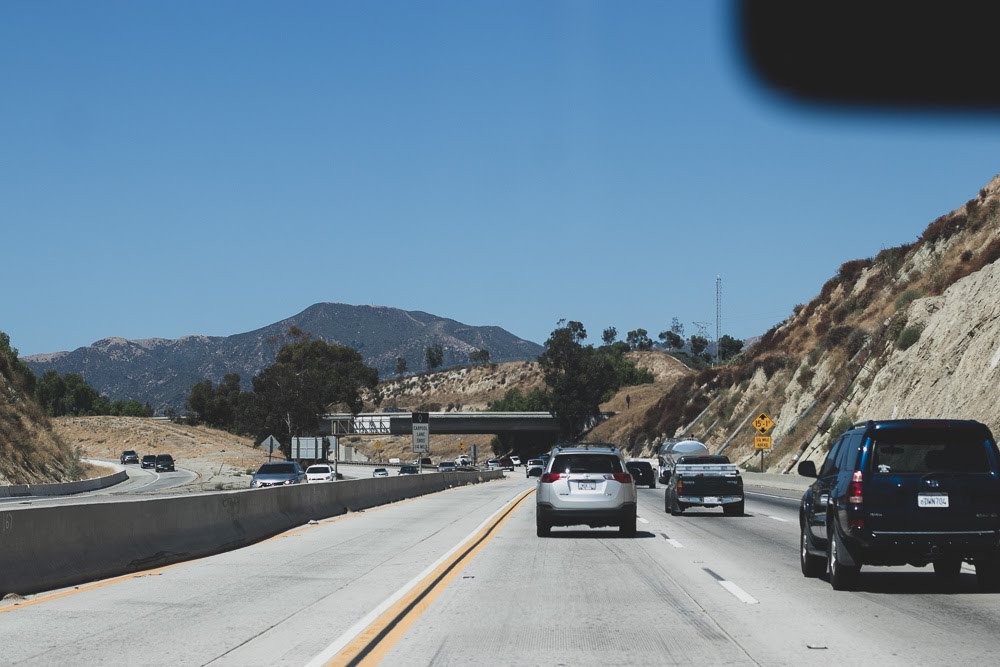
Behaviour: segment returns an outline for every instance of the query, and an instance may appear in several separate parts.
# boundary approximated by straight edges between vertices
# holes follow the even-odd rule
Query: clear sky
[[[108,336],[138,338],[236,334],[270,324],[321,301],[382,305],[429,312],[475,325],[495,325],[542,343],[561,318],[581,320],[596,341],[605,326],[647,329],[654,338],[677,316],[692,334],[695,320],[715,324],[715,276],[723,277],[723,332],[742,338],[761,333],[814,296],[842,262],[916,239],[928,222],[967,201],[1000,170],[1000,121],[981,117],[836,114],[790,107],[763,93],[747,78],[734,45],[729,4],[719,2],[307,1],[68,2],[9,0],[0,7],[0,325],[23,355],[74,349]]]

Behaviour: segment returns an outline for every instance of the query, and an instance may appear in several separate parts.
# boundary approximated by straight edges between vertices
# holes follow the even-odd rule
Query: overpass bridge
[[[515,433],[559,433],[559,422],[550,412],[429,412],[429,424],[431,434],[460,434],[465,435]],[[412,412],[379,413],[343,414],[326,414],[321,417],[325,432],[331,435],[406,435],[412,433]]]

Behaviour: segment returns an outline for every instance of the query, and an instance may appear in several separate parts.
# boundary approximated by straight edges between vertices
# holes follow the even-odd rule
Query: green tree
[[[599,415],[599,404],[608,398],[616,385],[615,370],[607,355],[601,355],[591,346],[582,345],[588,334],[581,322],[573,321],[567,322],[560,321],[559,326],[552,332],[538,361],[542,369],[545,382],[552,398],[552,410],[559,421],[564,437],[575,437],[586,425],[590,419]]]
[[[707,348],[709,341],[704,337],[696,335],[692,335],[689,340],[692,352],[695,356],[700,355]]]
[[[720,359],[727,360],[740,353],[743,347],[744,342],[729,335],[723,335],[719,340],[718,346]]]
[[[675,334],[683,340],[684,338],[684,332],[685,334],[683,323],[682,325],[677,317],[673,317],[672,319],[670,331]]]
[[[490,351],[484,348],[480,348],[480,349],[468,354],[470,363],[475,364],[488,364],[490,361]]]
[[[659,340],[670,349],[675,350],[681,348],[684,342],[680,335],[671,330],[672,331],[662,331],[658,336]]]
[[[443,365],[444,359],[444,351],[441,344],[435,344],[425,348],[425,366],[428,371],[432,371]]]
[[[646,329],[638,328],[635,330],[627,332],[626,341],[631,350],[648,350],[652,348],[652,342],[649,337]]]
[[[378,380],[378,371],[365,365],[361,356],[356,350],[318,340],[301,340],[283,346],[278,352],[275,362],[255,377],[253,383],[255,398],[251,405],[256,413],[255,424],[260,436],[277,431],[287,435],[287,443],[293,437],[316,431],[319,415],[325,413],[330,403],[345,403],[354,414],[362,409],[361,389],[375,390]]]
[[[602,336],[602,340],[604,344],[609,346],[613,344],[617,338],[618,333],[615,327],[611,326],[604,329]]]
[[[407,372],[407,362],[405,358],[401,356],[396,358],[395,369],[395,375],[400,376]]]

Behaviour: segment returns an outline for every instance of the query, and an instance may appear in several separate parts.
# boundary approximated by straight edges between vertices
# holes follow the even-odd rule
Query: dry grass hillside
[[[84,472],[74,451],[52,431],[50,422],[31,395],[29,372],[18,360],[16,350],[10,348],[6,334],[0,333],[0,485],[73,481],[84,476]]]
[[[79,448],[86,457],[117,459],[123,450],[134,450],[140,455],[170,453],[180,466],[207,469],[214,467],[239,471],[257,467],[267,459],[267,454],[255,447],[252,439],[208,427],[177,424],[162,419],[112,416],[62,417],[52,420],[54,430],[63,441]]]
[[[491,402],[501,399],[511,388],[517,388],[524,392],[543,386],[542,371],[536,362],[511,362],[507,363],[456,368],[434,373],[428,373],[382,382],[378,388],[382,397],[381,408],[394,408],[408,410],[423,408],[428,411],[485,410]],[[365,404],[368,409],[377,409],[370,396]]]
[[[853,420],[913,417],[954,417],[980,419],[995,430],[999,428],[995,388],[1000,381],[1000,314],[997,297],[1000,285],[1000,176],[960,208],[931,222],[915,242],[883,250],[874,257],[845,262],[811,302],[796,307],[790,318],[769,330],[752,349],[725,368],[703,371],[681,381],[660,400],[636,433],[636,442],[658,442],[668,436],[695,435],[740,463],[753,457],[751,418],[763,410],[777,422],[772,433],[775,446],[768,460],[770,470],[789,470],[800,457],[821,458],[834,437]]]

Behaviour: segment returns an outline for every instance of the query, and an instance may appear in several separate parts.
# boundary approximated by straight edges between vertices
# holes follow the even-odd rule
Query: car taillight
[[[679,495],[683,493],[683,481],[682,479],[678,477],[677,479],[676,486],[676,491],[677,495]]]
[[[632,483],[632,477],[629,473],[623,472],[615,473],[612,478],[616,481],[620,483]]]
[[[852,476],[852,480],[849,484],[847,491],[847,502],[852,505],[861,505],[863,501],[862,486],[862,471],[855,471]]]
[[[540,478],[540,483],[551,483],[561,478],[561,473],[543,473]]]
[[[742,493],[744,489],[744,483],[742,477],[741,476],[736,478],[738,483],[737,486],[739,492]]]

